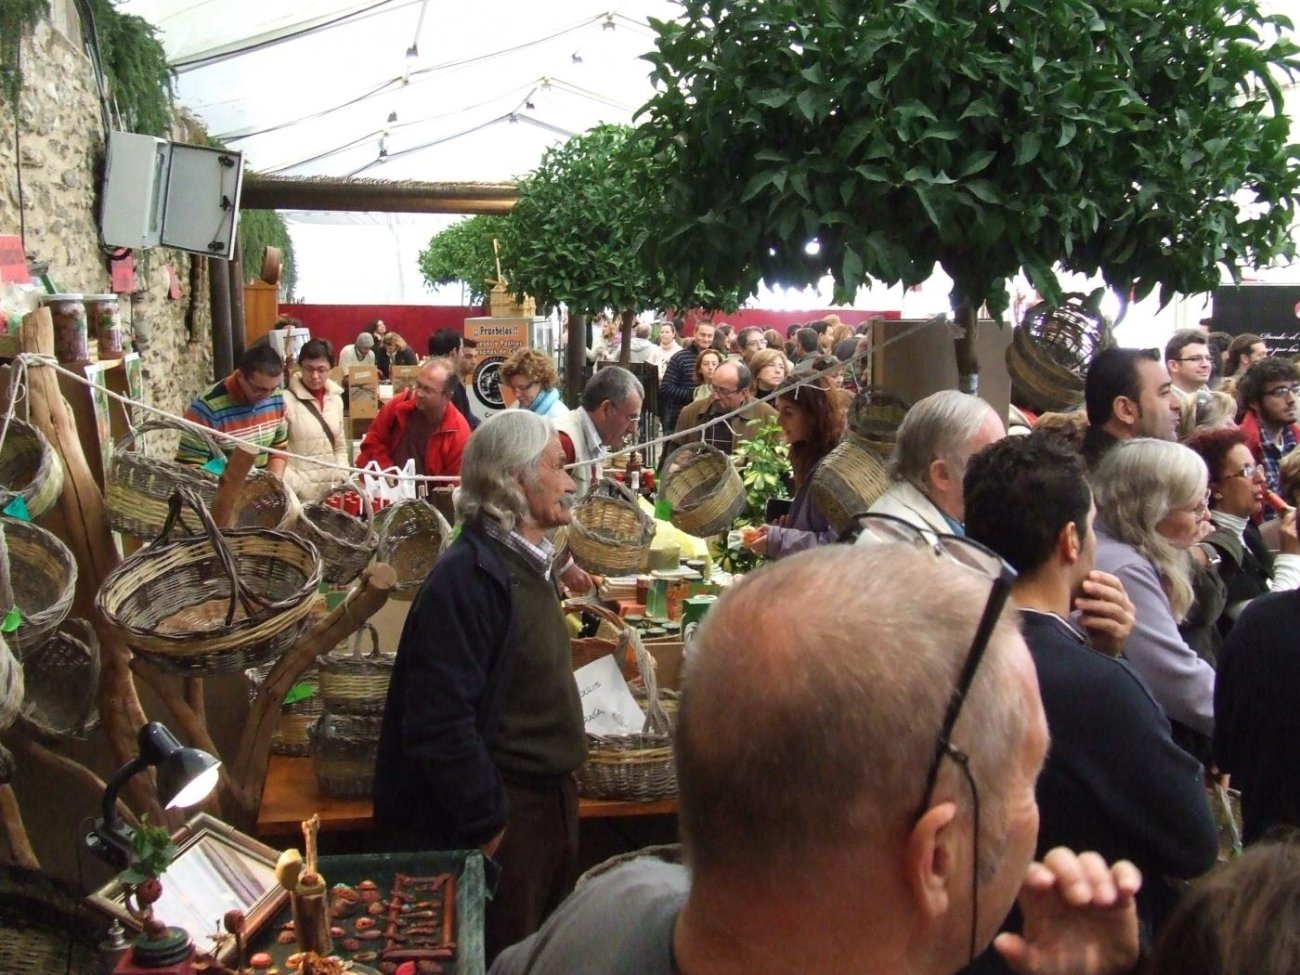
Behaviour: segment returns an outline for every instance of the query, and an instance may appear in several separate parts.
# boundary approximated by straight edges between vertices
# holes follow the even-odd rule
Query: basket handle
[[[363,514],[360,519],[367,528],[367,545],[371,548],[376,548],[379,543],[379,533],[376,527],[372,501],[368,493],[363,486],[350,481],[335,486],[330,489],[309,507],[315,507],[324,506],[326,498],[336,494],[344,494],[351,492],[360,496]],[[336,509],[349,518],[357,518],[340,509]],[[318,526],[313,526],[323,533],[328,534],[324,529]]]
[[[131,447],[138,438],[149,432],[176,429],[186,433],[190,433],[200,438],[210,451],[210,459],[224,458],[225,454],[212,436],[198,429],[187,427],[168,419],[155,419],[144,422],[138,426],[130,426],[127,433],[118,440],[115,446],[115,451],[125,451]]]
[[[5,615],[16,606],[11,583],[11,573],[7,539],[3,524],[3,519],[0,519],[0,615]]]
[[[640,675],[644,681],[650,706],[647,713],[642,733],[667,734],[671,729],[667,714],[660,701],[654,661],[644,646],[639,634],[620,616],[603,606],[587,599],[572,599],[564,602],[561,609],[565,612],[588,612],[619,628],[619,638],[614,659],[620,660],[630,643]]]
[[[354,660],[364,660],[366,656],[372,658],[381,657],[381,652],[377,630],[373,624],[366,622],[358,629],[353,636],[351,650],[351,655]],[[362,642],[363,634],[368,631],[370,635],[372,646],[371,652],[367,655],[362,655]]]
[[[675,473],[673,466],[674,460],[679,458],[684,459],[694,456],[701,456],[718,455],[731,464],[730,456],[703,440],[680,445],[669,453],[663,463],[663,478],[665,490],[667,482]]]

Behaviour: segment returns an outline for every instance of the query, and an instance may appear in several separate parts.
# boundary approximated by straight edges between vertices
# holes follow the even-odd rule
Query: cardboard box
[[[364,418],[369,419],[377,415],[379,403],[378,398],[379,377],[377,368],[373,366],[353,366],[348,369],[347,382],[349,397],[349,415],[354,420]]]
[[[393,395],[396,396],[406,389],[413,389],[417,386],[419,373],[422,367],[418,365],[393,365],[390,370],[390,380],[393,387]]]

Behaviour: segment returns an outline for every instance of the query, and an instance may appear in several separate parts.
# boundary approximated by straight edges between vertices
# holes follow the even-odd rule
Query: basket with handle
[[[24,673],[22,665],[13,654],[3,636],[0,636],[0,731],[7,729],[21,713],[25,692]]]
[[[304,757],[310,755],[310,730],[324,710],[319,691],[317,670],[309,669],[300,675],[281,704],[271,735],[270,750],[274,754],[292,757]],[[250,704],[256,698],[274,666],[274,663],[246,669],[244,673],[249,687]]]
[[[645,563],[655,531],[654,520],[640,508],[635,494],[616,481],[605,479],[574,506],[568,537],[568,546],[576,562],[588,572],[604,575],[622,575],[633,573]]]
[[[851,434],[823,458],[811,475],[809,491],[813,500],[825,516],[832,530],[838,533],[848,526],[853,516],[868,509],[888,488],[890,481],[885,462],[861,439]]]
[[[658,686],[653,659],[645,648],[638,633],[623,620],[614,616],[619,628],[619,639],[615,649],[616,659],[621,661],[629,650],[635,661],[638,676],[644,689],[642,697],[646,718],[642,732],[628,734],[588,734],[588,758],[576,774],[580,794],[592,798],[632,801],[647,801],[676,795],[677,784],[672,745],[672,722]],[[594,611],[590,603],[570,603],[565,608]]]
[[[1055,306],[1043,301],[1028,310],[1014,332],[1006,353],[1007,366],[1012,380],[1014,400],[1038,412],[1069,411],[1083,402],[1086,367],[1096,353],[1110,345],[1110,335],[1104,317],[1092,305],[1088,297],[1078,293],[1069,293]]]
[[[374,626],[368,623],[357,630],[352,639],[351,652],[345,655],[334,652],[320,655],[317,659],[320,693],[325,709],[338,714],[383,714],[396,655],[381,653],[378,634]],[[362,655],[363,636],[368,632],[372,646],[368,655]]]
[[[727,530],[745,507],[746,497],[742,480],[729,456],[711,445],[702,442],[687,444],[673,451],[664,462],[665,475],[660,491],[670,506],[672,525],[696,537],[705,537]]]
[[[297,533],[314,544],[320,553],[323,580],[333,587],[347,586],[357,578],[373,558],[379,543],[369,494],[351,483],[332,487],[320,500],[302,507],[296,529]],[[326,503],[328,498],[349,493],[358,494],[363,516],[357,517]]]
[[[294,644],[307,622],[320,577],[320,558],[313,544],[292,534],[266,529],[218,529],[197,494],[184,488],[172,498],[170,514],[157,540],[129,557],[106,578],[96,597],[96,605],[133,651],[165,672],[191,676],[236,672],[278,656]],[[202,535],[172,538],[183,505],[198,515],[205,529]]]
[[[17,629],[5,635],[8,646],[19,662],[49,639],[67,616],[73,600],[77,578],[77,567],[70,550],[56,535],[27,521],[0,517],[0,619],[14,609],[21,615],[21,622]]]
[[[594,616],[604,624],[600,630],[617,634],[616,639],[609,639],[601,635],[599,630],[596,636],[572,638],[571,645],[574,671],[606,655],[615,654],[621,671],[630,686],[640,680],[640,673],[631,641],[627,634],[628,628],[620,616],[597,602],[581,599],[572,599],[565,602],[562,607],[566,613],[580,612]]]
[[[59,741],[84,738],[98,723],[98,704],[97,697],[100,662],[100,648],[97,635],[86,619],[68,618],[59,628],[55,635],[30,654],[23,663],[26,694],[19,722],[38,738],[47,741]]]
[[[858,391],[848,412],[848,429],[884,460],[891,457],[897,440],[897,431],[911,404],[904,398],[881,386],[865,386]]]
[[[440,511],[425,500],[404,499],[380,511],[377,515],[379,538],[376,560],[391,566],[397,574],[397,582],[389,598],[408,601],[413,599],[439,557],[451,543],[452,528]]]
[[[147,455],[135,448],[147,433],[168,430],[187,430],[180,424],[168,419],[156,419],[145,422],[119,439],[114,448],[105,483],[105,505],[112,530],[147,540],[155,538],[168,518],[172,496],[179,488],[188,488],[196,493],[209,508],[215,499],[218,483],[217,475],[201,467]],[[208,449],[212,460],[224,460],[225,455],[212,437],[200,431],[193,431]],[[185,523],[190,530],[198,530],[200,523],[192,516],[186,516]]]
[[[52,507],[62,492],[64,477],[63,464],[40,429],[16,417],[11,417],[0,450],[0,509],[4,509],[16,497],[22,497],[31,517],[36,518]]]

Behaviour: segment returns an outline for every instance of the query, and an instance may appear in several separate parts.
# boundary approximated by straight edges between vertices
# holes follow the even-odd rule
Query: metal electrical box
[[[205,255],[230,259],[237,229],[243,167],[241,152],[170,142],[150,136],[114,131],[109,135],[100,229],[105,245],[141,249],[161,245]]]

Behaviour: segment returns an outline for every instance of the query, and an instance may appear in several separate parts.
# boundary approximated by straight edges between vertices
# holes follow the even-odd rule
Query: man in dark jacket
[[[714,339],[714,328],[711,323],[701,322],[696,324],[692,343],[677,353],[669,360],[659,384],[660,415],[665,431],[675,431],[680,411],[694,399],[697,382],[695,375],[695,366],[700,352],[711,347]]]
[[[564,469],[564,454],[550,420],[514,409],[487,419],[466,446],[457,510],[464,522],[460,537],[435,566],[413,604],[400,640],[381,730],[374,791],[375,819],[386,845],[394,849],[481,849],[499,863],[502,877],[485,916],[487,959],[535,930],[572,887],[578,834],[577,797],[573,774],[586,758],[586,741],[578,691],[573,677],[570,639],[551,574],[554,551],[545,532],[568,522],[575,483]]]
[[[471,430],[477,429],[481,420],[472,412],[466,389],[472,382],[472,365],[470,379],[466,378],[464,368],[467,359],[476,358],[477,340],[467,339],[460,333],[451,329],[440,329],[428,339],[428,349],[430,357],[443,357],[453,362],[458,379],[457,390],[453,398],[453,403],[469,423]]]

